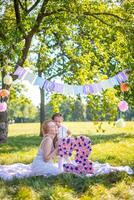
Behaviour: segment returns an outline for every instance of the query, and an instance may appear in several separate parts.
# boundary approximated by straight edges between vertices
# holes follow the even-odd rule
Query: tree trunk
[[[40,136],[42,136],[42,123],[44,122],[45,118],[45,93],[44,89],[40,89]],[[41,77],[42,77],[42,72],[38,67],[38,76]],[[40,58],[40,54],[38,54],[38,59],[37,64],[39,64]]]
[[[4,142],[6,142],[8,133],[8,116],[6,111],[4,112],[0,112],[0,144]]]
[[[0,112],[0,144],[4,142],[6,142],[8,133],[8,115],[7,111],[3,112]],[[2,81],[2,88],[6,87],[5,86],[3,82],[3,79],[5,75],[4,69],[1,73]],[[1,61],[1,65],[2,67],[2,63]]]
[[[45,96],[44,98],[45,93],[44,89],[40,89],[40,98],[41,96],[40,100],[41,98],[40,107],[40,136],[42,136],[42,131],[41,126],[42,128],[42,123],[44,122],[45,118]]]

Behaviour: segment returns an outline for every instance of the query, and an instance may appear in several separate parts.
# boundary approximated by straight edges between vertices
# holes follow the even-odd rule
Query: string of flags
[[[18,66],[18,67],[14,73],[14,75],[17,75],[19,80],[26,80],[30,82],[31,84],[40,86],[38,87],[49,92],[53,92],[66,95],[67,96],[86,95],[90,94],[94,94],[94,95],[103,91],[109,88],[113,88],[114,86],[119,85],[124,82],[128,80],[128,76],[125,70],[106,80],[101,81],[97,83],[82,85],[73,85],[57,83],[54,81],[49,81],[41,77],[36,75],[29,71],[25,69],[20,66]]]

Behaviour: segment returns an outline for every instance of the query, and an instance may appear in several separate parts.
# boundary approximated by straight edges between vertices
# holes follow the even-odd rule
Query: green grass
[[[21,180],[17,179],[7,182],[0,179],[0,200],[12,199],[15,200],[31,200],[35,199],[50,200],[99,200],[103,199],[104,200],[128,200],[134,200],[134,191],[133,176],[128,175],[122,172],[117,173],[113,173],[106,175],[89,178],[85,177],[78,177],[74,175],[70,174],[59,175],[55,177],[50,177],[46,178],[42,177],[34,177],[22,179]],[[89,136],[92,141],[92,148],[93,150],[90,158],[94,161],[98,161],[103,163],[107,162],[114,166],[124,165],[128,165],[134,169],[134,122],[127,122],[126,128],[115,128],[113,124],[103,123],[103,128],[106,132],[96,132],[96,128],[94,123],[84,122],[69,122],[65,123],[72,131],[73,135],[79,135],[83,134]],[[0,164],[9,164],[17,162],[27,163],[31,163],[33,159],[37,152],[38,147],[41,140],[39,136],[39,124],[12,124],[9,128],[9,135],[7,143],[0,145]]]

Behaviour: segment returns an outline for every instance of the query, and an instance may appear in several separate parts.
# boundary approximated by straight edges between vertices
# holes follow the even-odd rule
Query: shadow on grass
[[[8,137],[8,138],[7,142],[0,145],[0,152],[3,153],[8,153],[20,151],[26,148],[37,147],[38,147],[40,143],[42,138],[38,136],[30,136],[22,135],[20,136],[16,136]]]
[[[3,153],[8,153],[20,151],[26,148],[37,147],[38,147],[40,143],[42,138],[38,136],[31,136],[21,135],[19,136],[15,136],[9,137],[7,142],[3,144],[0,145],[0,152]],[[102,134],[94,135],[86,135],[84,136],[90,137],[91,140],[93,145],[103,143],[110,141],[113,142],[118,142],[127,139],[134,138],[134,135],[130,134],[120,133],[121,134],[117,134],[101,135]]]
[[[103,135],[105,134],[91,135],[86,134],[88,135],[84,135],[88,137],[91,139],[93,145],[96,144],[104,143],[109,141],[114,142],[116,143],[121,141],[123,140],[130,139],[134,139],[134,135],[125,133],[122,133],[118,134],[111,134]]]

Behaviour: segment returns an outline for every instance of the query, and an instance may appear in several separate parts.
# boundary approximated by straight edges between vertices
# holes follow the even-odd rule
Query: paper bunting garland
[[[14,73],[14,75],[17,75],[20,80],[27,71],[23,68],[19,66],[18,67]]]
[[[40,87],[38,88],[43,88],[43,89],[48,91],[49,92],[54,92],[66,95],[67,96],[83,95],[93,94],[95,95],[109,88],[113,88],[114,86],[119,85],[128,80],[128,75],[127,75],[125,70],[110,78],[106,80],[101,81],[97,83],[90,84],[84,85],[73,85],[63,84],[57,83],[53,81],[49,81],[42,78],[33,74],[30,72],[19,66],[18,67],[14,73],[14,75],[17,75],[19,79],[28,81],[34,85],[38,85]]]
[[[44,80],[40,77],[36,77],[36,78],[33,84],[36,85],[38,85],[41,89],[43,87],[45,80]]]

